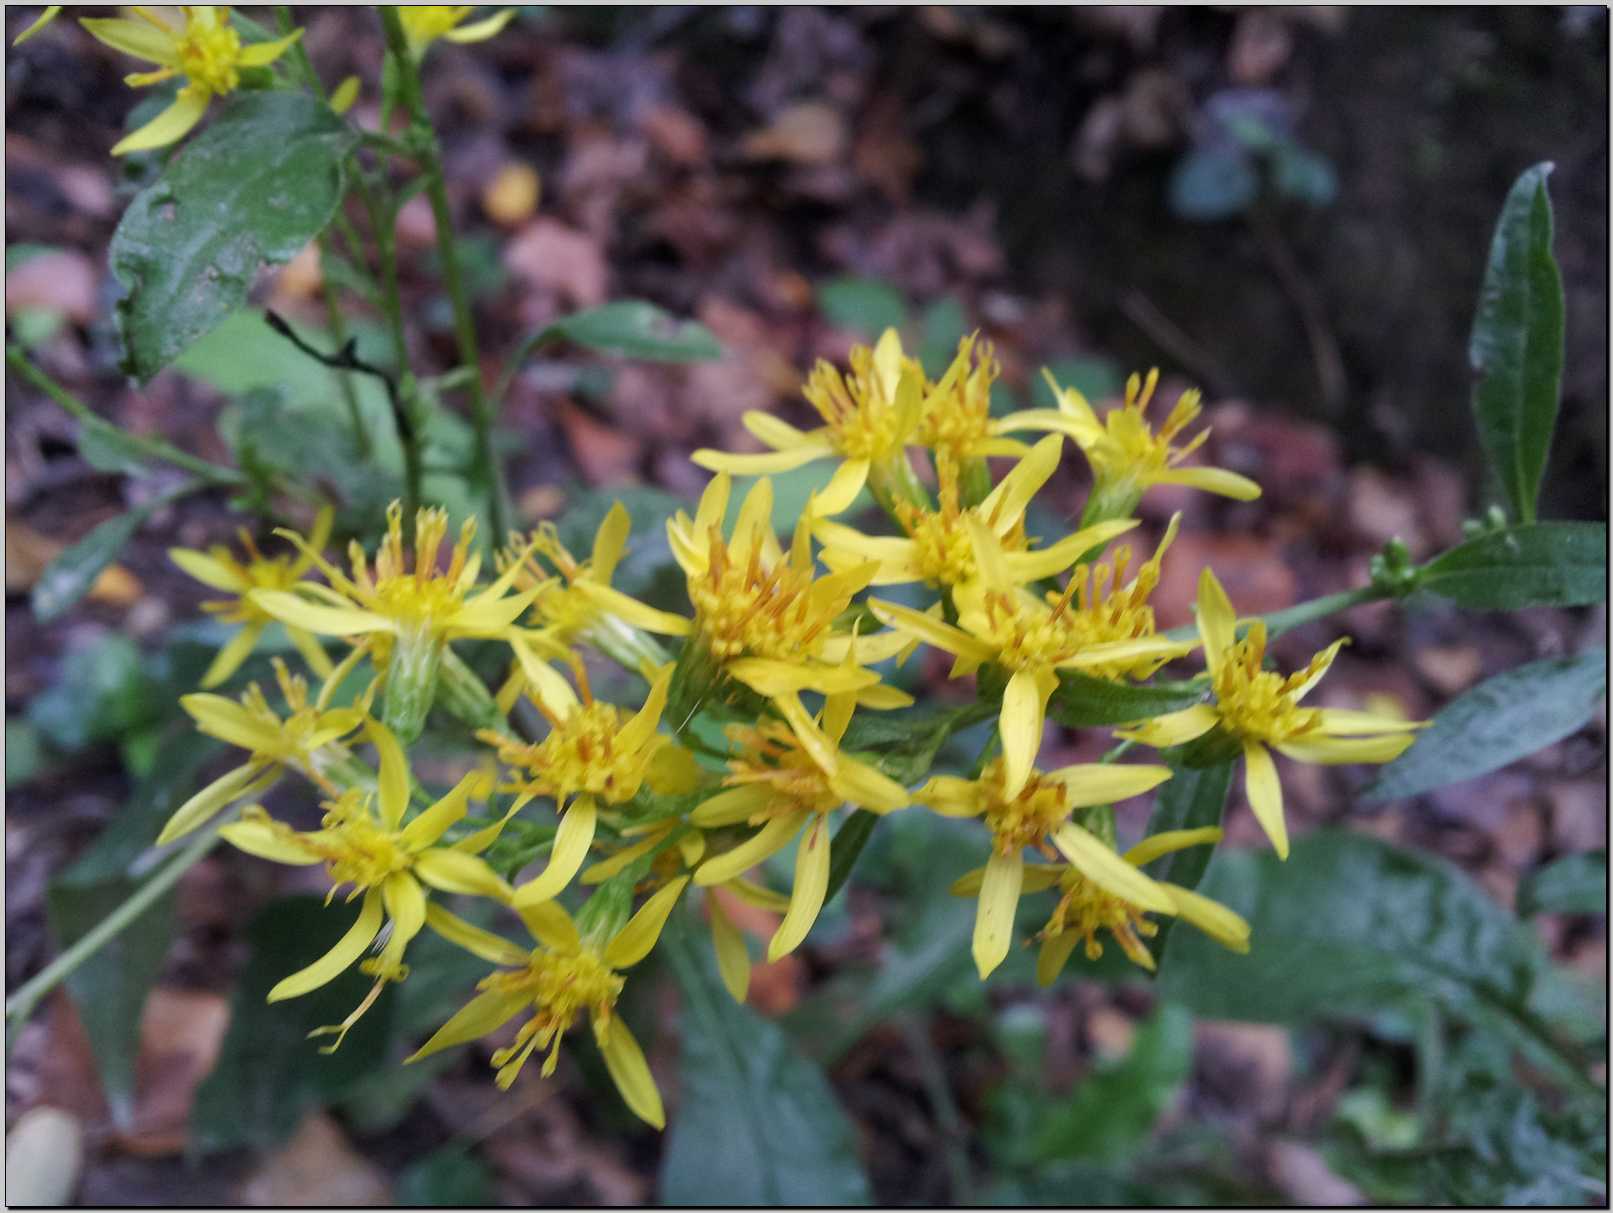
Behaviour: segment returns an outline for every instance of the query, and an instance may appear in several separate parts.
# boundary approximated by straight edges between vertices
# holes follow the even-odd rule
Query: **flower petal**
[[[205,113],[209,103],[207,94],[182,89],[171,105],[142,127],[120,140],[111,150],[113,156],[163,147],[178,141],[198,123]]]
[[[239,595],[253,588],[250,580],[221,560],[199,551],[175,547],[168,550],[169,559],[190,577],[212,588],[231,594]]]
[[[301,844],[295,832],[276,830],[268,820],[249,819],[231,823],[221,828],[220,836],[243,852],[278,863],[297,866],[309,866],[321,862],[321,854]]]
[[[530,1000],[526,994],[489,991],[478,995],[456,1013],[416,1051],[404,1060],[406,1064],[418,1061],[443,1049],[470,1042],[496,1030],[528,1006]]]
[[[744,1004],[748,991],[751,967],[750,955],[744,938],[722,907],[721,900],[714,892],[707,895],[706,902],[714,951],[720,976],[725,987],[736,1002]]]
[[[401,745],[391,730],[379,722],[370,722],[364,731],[377,750],[379,761],[378,791],[379,813],[382,824],[389,830],[398,829],[410,799],[408,763]]]
[[[1246,796],[1252,810],[1267,835],[1280,859],[1287,859],[1289,844],[1283,814],[1282,792],[1274,761],[1262,743],[1253,740],[1244,742]]]
[[[599,527],[593,540],[589,571],[592,579],[603,584],[609,583],[624,551],[631,528],[631,518],[625,506],[619,500],[613,503]]]
[[[828,517],[842,513],[852,505],[862,491],[867,481],[871,465],[867,459],[847,459],[840,464],[826,486],[811,495],[809,502],[809,508],[815,517]]]
[[[489,39],[499,33],[517,15],[518,9],[505,9],[491,17],[450,29],[442,35],[446,40],[458,43],[470,43]]]
[[[1015,670],[1005,687],[999,720],[1004,766],[1003,795],[1010,800],[1022,791],[1032,771],[1043,738],[1046,704],[1057,684],[1057,677],[1049,669]]]
[[[1066,791],[1070,808],[1080,808],[1112,803],[1141,794],[1170,779],[1173,775],[1169,767],[1156,765],[1138,765],[1093,763],[1068,766],[1051,772],[1045,777],[1063,784]]]
[[[1083,874],[1109,892],[1148,910],[1163,913],[1173,913],[1173,905],[1156,882],[1128,863],[1110,847],[1088,831],[1072,822],[1067,822],[1051,835],[1051,840],[1060,852]]]
[[[611,1077],[629,1108],[644,1121],[659,1130],[665,1127],[665,1115],[661,1099],[652,1075],[637,1041],[620,1017],[613,1015],[602,1030],[596,1027],[596,1039]]]
[[[1261,496],[1261,486],[1252,480],[1228,470],[1210,467],[1191,467],[1173,469],[1151,476],[1152,483],[1180,485],[1243,501],[1255,500]]]
[[[1339,737],[1317,736],[1295,741],[1273,743],[1275,749],[1287,757],[1296,761],[1328,765],[1355,763],[1387,763],[1397,758],[1414,743],[1414,737],[1404,733],[1368,737]]]
[[[417,854],[413,868],[418,877],[427,884],[444,892],[486,897],[502,902],[508,902],[513,893],[512,887],[478,856],[451,848],[432,848]]]
[[[1165,882],[1161,886],[1175,903],[1178,915],[1228,948],[1241,953],[1249,952],[1251,927],[1241,916],[1223,905],[1186,888]]]
[[[286,36],[278,39],[246,45],[241,48],[238,60],[239,65],[245,67],[258,67],[265,66],[273,62],[302,37],[303,31],[299,29]]]
[[[867,605],[875,616],[889,627],[897,629],[945,651],[980,662],[991,660],[996,651],[992,646],[949,624],[936,617],[898,604],[870,598]]]
[[[1408,720],[1379,713],[1341,709],[1320,709],[1321,722],[1319,733],[1330,736],[1346,736],[1362,734],[1412,732],[1428,727],[1429,722]]]
[[[1051,986],[1063,969],[1081,937],[1071,930],[1044,939],[1038,954],[1037,971],[1037,982],[1044,987]]]
[[[534,939],[555,950],[567,953],[575,953],[580,945],[580,937],[572,918],[558,902],[550,901],[530,906],[516,907],[518,915]]]
[[[529,958],[529,951],[502,937],[466,921],[435,903],[427,906],[426,925],[447,941],[493,964],[511,967],[525,966]]]
[[[196,722],[199,731],[233,745],[258,753],[274,753],[281,750],[281,736],[275,725],[259,717],[234,701],[215,694],[194,693],[180,697],[180,705]]]
[[[794,950],[806,937],[821,910],[827,889],[830,867],[830,840],[826,817],[818,814],[803,834],[797,851],[794,882],[789,905],[783,920],[770,941],[767,954],[769,963],[773,963]]]
[[[689,458],[697,466],[713,471],[743,476],[775,474],[793,470],[813,461],[831,455],[829,450],[810,447],[789,450],[750,454],[735,454],[706,449],[696,450]]]
[[[994,850],[984,870],[972,940],[972,954],[982,981],[1006,958],[1011,945],[1014,919],[1022,886],[1024,871],[1023,858],[1018,853],[1006,856]]]
[[[348,636],[377,631],[395,631],[395,624],[386,617],[372,612],[349,607],[336,607],[313,604],[293,592],[258,590],[250,594],[250,600],[269,614],[284,622],[316,634]]]
[[[278,770],[265,773],[263,764],[250,762],[224,774],[207,785],[190,798],[168,819],[156,841],[157,846],[164,845],[190,833],[235,801],[259,794],[279,778]],[[262,783],[254,783],[262,776]]]
[[[765,787],[753,784],[725,789],[705,800],[691,813],[689,819],[692,824],[705,828],[739,824],[747,820],[769,802],[771,794]]]
[[[597,807],[592,797],[582,796],[562,814],[548,865],[543,872],[515,890],[512,903],[522,908],[550,900],[566,887],[583,865],[594,836],[597,819]]]
[[[384,907],[390,919],[391,929],[380,955],[382,972],[397,973],[407,946],[425,925],[427,902],[426,894],[414,877],[410,873],[398,872],[387,877],[380,887]]]
[[[1212,678],[1218,674],[1223,658],[1235,643],[1236,613],[1224,590],[1210,568],[1206,566],[1200,573],[1196,605],[1196,623],[1203,645],[1206,664]]]
[[[178,65],[178,40],[173,32],[160,29],[150,23],[122,18],[80,18],[80,24],[97,40],[123,53],[155,63],[172,67]]]
[[[1169,713],[1116,730],[1116,737],[1137,741],[1157,749],[1165,749],[1199,737],[1216,725],[1221,717],[1209,704],[1198,704],[1185,709]]]
[[[648,956],[657,941],[681,893],[688,883],[688,877],[678,877],[665,885],[649,898],[610,941],[604,952],[604,961],[613,969],[624,969],[633,966]]]
[[[1191,829],[1164,831],[1144,839],[1123,853],[1122,857],[1127,863],[1140,868],[1162,856],[1191,846],[1216,844],[1222,840],[1223,832],[1218,826]]]
[[[333,980],[358,960],[374,941],[382,926],[383,914],[382,894],[378,889],[370,889],[364,896],[358,917],[352,926],[329,952],[315,962],[277,983],[269,992],[266,1000],[271,1003],[303,995]]]
[[[809,815],[808,811],[801,810],[776,817],[769,821],[753,836],[733,849],[705,861],[695,872],[694,881],[699,887],[721,884],[741,875],[785,847],[800,829]]]

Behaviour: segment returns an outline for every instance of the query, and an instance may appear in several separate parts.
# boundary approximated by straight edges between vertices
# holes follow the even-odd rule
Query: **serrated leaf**
[[[125,352],[124,369],[143,384],[192,344],[245,304],[257,274],[265,265],[285,264],[324,229],[343,195],[342,162],[358,135],[324,104],[298,91],[241,92],[229,100],[210,124],[172,159],[159,178],[135,197],[118,225],[109,250],[112,273],[126,291],[116,310]]]
[[[1058,723],[1071,727],[1079,727],[1133,723],[1189,707],[1204,700],[1208,684],[1202,681],[1145,685],[1113,682],[1072,671],[1059,671],[1059,684],[1048,704],[1048,714]]]
[[[1476,537],[1440,555],[1423,567],[1417,586],[1471,609],[1515,610],[1533,606],[1571,606],[1595,604],[1605,600],[1607,535],[1605,523],[1555,522],[1520,526]]]
[[[1520,915],[1543,913],[1592,914],[1606,913],[1608,858],[1605,848],[1590,852],[1567,855],[1532,873],[1519,884],[1516,906]]]
[[[1469,347],[1469,362],[1478,377],[1472,404],[1481,440],[1516,517],[1526,523],[1534,521],[1539,485],[1544,472],[1557,415],[1564,344],[1564,298],[1559,272],[1552,250],[1552,214],[1546,182],[1553,165],[1542,162],[1523,173],[1508,193],[1494,234]]]
[[[695,321],[677,319],[658,306],[645,301],[627,300],[614,302],[558,319],[525,340],[514,361],[519,362],[542,345],[563,339],[592,350],[651,361],[684,362],[712,360],[722,357],[723,349],[706,327]]]
[[[1252,927],[1250,953],[1234,955],[1197,931],[1173,932],[1158,983],[1159,994],[1207,1018],[1290,1024],[1325,1016],[1374,1014],[1399,1002],[1433,1002],[1453,1017],[1503,1034],[1562,1081],[1587,1086],[1581,1064],[1546,1025],[1539,1005],[1554,976],[1539,939],[1455,866],[1432,856],[1401,850],[1374,838],[1341,831],[1323,831],[1299,839],[1286,863],[1271,853],[1219,849],[1200,892],[1244,915]]]
[[[857,1155],[855,1135],[822,1072],[798,1053],[782,1030],[728,996],[715,970],[704,934],[693,929],[686,912],[675,915],[663,935],[660,949],[672,967],[683,996],[680,1100],[672,1116],[660,1173],[660,1201],[670,1205],[863,1205],[870,1202],[868,1183]]]
[[[876,338],[887,328],[900,328],[906,322],[908,311],[907,305],[901,294],[888,284],[878,280],[845,276],[821,284],[817,290],[817,299],[820,312],[827,321],[838,327],[855,330],[870,338]]]
[[[1441,710],[1408,751],[1384,768],[1362,794],[1362,803],[1375,803],[1413,795],[1486,775],[1571,734],[1586,724],[1606,692],[1606,653],[1600,649],[1575,656],[1534,662],[1493,677],[1464,693]]]
[[[128,511],[98,525],[82,539],[59,553],[42,572],[31,593],[30,600],[35,618],[41,622],[50,622],[62,616],[87,594],[101,574],[112,562],[150,515],[150,507]]]
[[[304,996],[271,1005],[265,999],[274,984],[326,953],[352,924],[358,908],[338,901],[327,908],[320,897],[299,896],[280,899],[261,910],[247,931],[251,953],[232,997],[229,1028],[214,1067],[197,1091],[190,1118],[190,1142],[195,1152],[204,1154],[242,1146],[267,1147],[289,1136],[307,1112],[345,1095],[389,1059],[394,992],[389,989],[367,1011],[334,1054],[320,1054],[320,1041],[306,1038],[313,1028],[341,1022],[367,994],[373,981],[353,967],[332,982]]]

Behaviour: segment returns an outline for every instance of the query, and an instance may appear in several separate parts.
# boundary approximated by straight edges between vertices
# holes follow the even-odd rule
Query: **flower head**
[[[179,704],[195,721],[200,732],[249,751],[249,760],[201,789],[171,816],[156,841],[163,845],[197,829],[230,804],[260,793],[277,780],[282,769],[293,769],[333,796],[339,791],[327,773],[350,757],[342,740],[364,723],[367,707],[328,708],[328,700],[337,683],[328,678],[319,698],[310,704],[306,679],[292,675],[278,656],[273,661],[276,678],[289,714],[282,718],[271,706],[256,681],[248,686],[238,702],[215,694],[201,693],[182,696]]]
[[[977,518],[966,519],[981,577],[953,588],[959,625],[951,625],[931,615],[881,600],[869,601],[875,616],[892,627],[954,654],[953,677],[964,675],[990,661],[1008,674],[999,721],[1009,794],[1017,793],[1028,777],[1041,741],[1047,704],[1057,686],[1059,669],[1076,669],[1106,679],[1147,677],[1168,661],[1195,647],[1157,635],[1148,599],[1158,580],[1161,561],[1178,523],[1174,517],[1153,558],[1141,566],[1132,580],[1122,584],[1129,568],[1130,548],[1122,544],[1107,561],[1076,567],[1062,591],[1049,591],[1041,598],[1019,585],[995,535]]]
[[[1413,743],[1412,733],[1426,724],[1360,711],[1306,708],[1299,704],[1325,674],[1346,640],[1342,638],[1315,655],[1303,670],[1287,676],[1263,668],[1268,634],[1263,620],[1252,621],[1243,640],[1236,638],[1236,615],[1213,571],[1206,567],[1199,578],[1196,618],[1212,683],[1214,703],[1200,704],[1127,727],[1119,735],[1157,747],[1176,746],[1217,728],[1240,743],[1245,762],[1246,793],[1253,812],[1281,858],[1286,858],[1289,848],[1280,785],[1268,745],[1295,761],[1329,764],[1391,762]]]
[[[464,21],[478,6],[403,5],[397,10],[411,51],[417,59],[423,56],[430,44],[439,38],[458,43],[470,43],[489,39],[499,33],[518,14],[516,9],[505,9],[490,17],[464,25]]]
[[[913,797],[945,816],[981,818],[992,833],[992,853],[978,883],[979,900],[972,950],[982,980],[1005,959],[1011,942],[1014,917],[1025,879],[1024,850],[1029,847],[1053,859],[1059,852],[1102,887],[1156,911],[1167,912],[1171,902],[1149,878],[1122,863],[1099,838],[1070,819],[1074,809],[1106,804],[1145,792],[1171,777],[1166,767],[1090,764],[1070,766],[1046,773],[1032,771],[1016,790],[1010,783],[1005,759],[996,759],[974,781],[951,776],[932,777]]]
[[[972,334],[961,339],[956,354],[939,381],[927,385],[916,440],[935,454],[938,470],[948,465],[959,467],[964,461],[988,456],[1025,455],[1027,448],[1022,442],[1001,436],[1010,428],[1007,422],[991,418],[991,388],[1002,372],[991,344]]]
[[[203,603],[201,609],[225,621],[244,625],[238,633],[220,650],[199,684],[205,689],[219,685],[235,673],[251,653],[264,628],[274,619],[249,596],[257,589],[290,591],[313,564],[306,552],[298,556],[266,557],[259,551],[250,533],[243,527],[237,532],[247,559],[238,559],[225,545],[215,545],[204,552],[180,548],[169,549],[169,558],[191,577],[232,597]],[[328,676],[333,668],[323,649],[306,630],[288,625],[286,632],[311,668],[322,677]],[[333,513],[328,505],[320,510],[309,539],[312,548],[322,547],[329,535]]]
[[[440,933],[501,968],[478,983],[479,994],[451,1018],[406,1061],[414,1062],[446,1048],[485,1036],[526,1011],[532,1012],[510,1045],[493,1053],[499,1087],[508,1089],[536,1048],[549,1050],[541,1069],[544,1078],[554,1074],[563,1035],[585,1014],[608,1070],[625,1102],[641,1119],[658,1128],[665,1126],[662,1102],[641,1049],[614,1009],[626,981],[620,973],[648,956],[688,880],[679,878],[660,889],[608,940],[584,936],[558,902],[547,902],[519,911],[538,946],[530,951],[444,915]]]
[[[508,901],[510,886],[475,854],[476,844],[446,848],[437,845],[444,833],[464,816],[470,797],[485,788],[485,777],[475,771],[462,779],[449,793],[405,823],[410,794],[407,761],[397,739],[382,726],[372,723],[367,731],[381,758],[375,795],[353,789],[324,804],[326,811],[319,831],[296,831],[255,807],[220,833],[242,851],[276,862],[295,865],[323,864],[333,884],[327,902],[344,886],[351,886],[347,901],[362,897],[359,915],[353,926],[324,957],[278,983],[267,995],[270,1002],[299,996],[328,983],[355,963],[388,928],[379,954],[359,965],[362,971],[378,980],[370,995],[342,1025],[324,1030],[338,1035],[332,1050],[378,995],[382,984],[407,978],[404,949],[427,922],[427,887],[455,893],[468,893]],[[483,845],[493,840],[484,832],[475,839]]]
[[[1185,391],[1156,433],[1144,417],[1160,376],[1155,368],[1144,379],[1134,374],[1127,379],[1123,404],[1100,419],[1084,396],[1074,388],[1060,388],[1050,375],[1046,376],[1059,404],[1056,410],[1027,410],[1009,419],[1006,429],[1052,429],[1071,436],[1087,455],[1095,477],[1094,497],[1112,503],[1118,513],[1130,513],[1142,491],[1154,484],[1180,484],[1244,501],[1259,497],[1260,487],[1248,478],[1223,469],[1178,466],[1208,438],[1209,429],[1202,430],[1181,447],[1173,443],[1202,411],[1197,389]]]
[[[178,8],[184,24],[176,27],[161,8],[135,6],[131,18],[81,19],[81,24],[98,40],[123,52],[157,65],[157,70],[133,74],[124,79],[130,87],[144,87],[181,75],[186,82],[171,105],[150,122],[116,144],[111,153],[118,155],[165,146],[179,140],[201,119],[212,97],[230,94],[240,85],[240,69],[268,66],[303,35],[301,29],[277,40],[244,45],[231,24],[229,6],[193,5]]]
[[[749,431],[773,450],[763,454],[728,454],[702,448],[690,457],[699,467],[739,475],[764,475],[791,470],[819,459],[837,457],[843,462],[828,485],[815,496],[816,512],[825,516],[840,512],[850,505],[873,473],[882,481],[911,477],[904,448],[913,440],[921,415],[925,377],[916,360],[904,354],[897,330],[887,329],[873,349],[855,345],[849,356],[849,375],[820,359],[803,387],[803,393],[825,424],[804,432],[769,414],[749,410],[741,419]]]
[[[908,804],[907,790],[872,767],[838,750],[856,703],[854,692],[829,696],[819,720],[810,716],[793,694],[778,701],[786,720],[729,726],[728,735],[738,752],[730,760],[725,790],[709,798],[691,814],[690,822],[704,829],[743,823],[762,827],[745,842],[702,863],[693,876],[697,885],[708,886],[729,882],[785,847],[805,829],[798,848],[794,883],[786,915],[768,946],[769,962],[795,949],[806,936],[823,905],[830,869],[829,815],[846,804],[883,814]]]
[[[596,830],[599,804],[614,805],[633,799],[671,742],[657,732],[672,673],[670,665],[654,681],[643,706],[635,715],[594,699],[580,661],[573,666],[582,694],[581,698],[555,669],[522,646],[516,645],[533,702],[548,720],[552,730],[539,742],[527,745],[491,732],[478,733],[479,738],[497,747],[499,758],[515,770],[510,789],[518,793],[511,816],[537,795],[552,796],[562,817],[547,868],[516,891],[516,904],[526,906],[549,900],[563,890],[585,861]]]
[[[1098,935],[1107,932],[1132,962],[1151,972],[1156,968],[1154,956],[1143,941],[1157,933],[1157,926],[1147,917],[1151,912],[1179,916],[1231,950],[1241,953],[1249,951],[1250,928],[1241,916],[1203,895],[1169,882],[1154,881],[1154,887],[1163,892],[1171,907],[1162,911],[1143,906],[1073,863],[1066,865],[1028,865],[1025,875],[1025,891],[1056,888],[1060,899],[1037,937],[1042,941],[1037,970],[1039,983],[1050,986],[1079,944],[1090,961],[1100,959],[1104,946]],[[1145,839],[1118,857],[1136,870],[1165,854],[1190,846],[1217,843],[1223,834],[1218,827],[1164,832]]]

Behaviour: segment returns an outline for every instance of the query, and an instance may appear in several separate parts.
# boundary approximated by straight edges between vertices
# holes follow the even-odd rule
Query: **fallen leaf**
[[[838,110],[824,102],[811,101],[798,103],[784,108],[767,127],[748,133],[741,142],[741,152],[749,158],[759,160],[776,159],[806,165],[827,165],[839,160],[844,152],[847,136],[844,122]]]
[[[76,251],[59,249],[40,253],[27,259],[5,275],[5,309],[8,317],[24,310],[42,310],[58,313],[79,324],[89,324],[97,315],[97,291],[99,280],[95,263],[86,255]]]
[[[240,1194],[242,1205],[260,1207],[314,1206],[319,1207],[377,1207],[391,1203],[390,1184],[382,1170],[355,1151],[333,1119],[318,1112],[308,1115],[292,1138],[277,1152],[271,1156],[243,1183]]]
[[[511,274],[530,285],[556,291],[575,307],[584,308],[600,305],[607,299],[608,266],[599,243],[585,232],[570,227],[552,218],[542,217],[529,222],[509,243],[504,250],[504,264]]]
[[[8,518],[5,530],[5,588],[8,595],[25,593],[31,589],[50,562],[69,545],[40,534],[25,523]],[[115,563],[106,567],[93,584],[88,596],[94,600],[120,606],[127,606],[139,600],[145,591],[142,582],[123,565]]]

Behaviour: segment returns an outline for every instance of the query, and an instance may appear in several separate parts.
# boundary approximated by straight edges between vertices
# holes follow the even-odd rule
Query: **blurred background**
[[[1040,368],[1108,402],[1131,370],[1162,369],[1165,397],[1201,385],[1214,429],[1206,461],[1256,477],[1266,496],[1248,505],[1160,490],[1143,505],[1149,529],[1186,510],[1180,550],[1155,599],[1162,627],[1188,620],[1192,569],[1208,561],[1250,614],[1362,583],[1370,555],[1398,536],[1418,559],[1460,540],[1462,520],[1492,503],[1469,410],[1468,334],[1495,216],[1517,174],[1547,159],[1568,314],[1563,409],[1540,508],[1546,518],[1604,519],[1607,499],[1608,20],[1605,8],[695,8],[529,8],[493,42],[432,48],[425,83],[441,135],[490,377],[523,333],[569,311],[634,296],[703,322],[727,350],[721,361],[671,368],[567,354],[527,362],[504,413],[511,486],[525,526],[626,488],[691,499],[706,479],[686,458],[697,445],[750,450],[739,416],[754,407],[800,419],[804,371],[897,324],[933,371],[970,330],[996,343],[1002,409],[1048,403]],[[1043,992],[1015,969],[980,987],[966,955],[972,905],[935,895],[936,866],[971,867],[972,841],[911,826],[877,834],[854,881],[799,954],[756,971],[753,1005],[826,1069],[878,1202],[1341,1203],[1423,1197],[1357,1161],[1361,1146],[1415,1139],[1416,1025],[1392,1015],[1249,1025],[1162,1003],[1144,981],[1069,981]],[[16,1041],[7,1077],[7,1122],[42,1101],[68,1109],[89,1143],[76,1193],[83,1203],[635,1203],[654,1199],[667,1162],[661,1138],[632,1128],[578,1048],[553,1082],[497,1093],[477,1055],[392,1086],[347,1067],[261,1090],[239,1071],[219,1077],[233,990],[259,959],[249,925],[295,876],[234,853],[218,853],[187,875],[174,906],[176,936],[145,1012],[128,1103],[108,1105],[72,1001],[58,993]],[[85,604],[42,625],[27,596],[50,557],[148,492],[81,457],[70,418],[8,377],[6,432],[6,980],[15,987],[54,954],[45,914],[49,885],[130,802],[186,792],[211,756],[170,763],[173,695],[195,684],[200,589],[167,564],[165,549],[227,540],[237,522],[220,494],[157,507]],[[120,83],[128,65],[64,19],[6,57],[7,338],[108,419],[227,462],[243,393],[284,382],[280,340],[258,322],[232,322],[141,391],[119,377],[105,247],[146,166],[108,158],[135,98]],[[1605,710],[1588,729],[1486,780],[1371,809],[1352,803],[1359,770],[1286,769],[1291,829],[1340,824],[1454,861],[1503,907],[1553,857],[1606,846]],[[1334,675],[1343,706],[1377,694],[1422,718],[1490,673],[1599,642],[1606,612],[1533,610],[1506,617],[1373,606],[1341,620],[1356,638]],[[399,218],[408,314],[420,370],[452,366],[451,313],[437,286],[431,212],[420,197]],[[359,118],[373,126],[381,35],[366,11],[300,8],[306,47],[327,81],[360,74]],[[1606,983],[1605,918],[1547,913],[1532,920],[1553,960],[1588,983]],[[665,1089],[676,1092],[679,999],[652,971],[630,1009]],[[261,301],[311,328],[323,323],[316,258],[300,258],[260,287]],[[1055,481],[1044,531],[1068,524],[1085,490],[1074,458]],[[1293,664],[1333,637],[1330,623],[1290,634],[1277,657]],[[1043,763],[1091,759],[1104,738],[1068,733]],[[332,491],[353,495],[364,469],[329,466]],[[1232,843],[1260,844],[1246,811],[1232,810]],[[199,1141],[192,1115],[237,1122]],[[7,40],[36,14],[8,8]],[[653,506],[634,531],[656,544]]]

